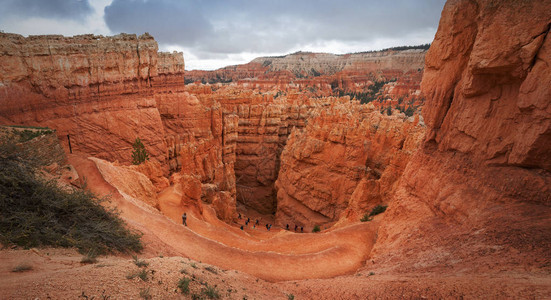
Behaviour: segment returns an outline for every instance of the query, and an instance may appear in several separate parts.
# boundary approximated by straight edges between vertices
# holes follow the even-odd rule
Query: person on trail
[[[242,224],[240,227],[241,230],[244,230],[244,226]]]
[[[299,225],[295,224],[294,231],[297,232],[298,226]]]
[[[259,225],[259,220],[257,218],[256,221],[255,225]]]
[[[183,225],[187,226],[187,215],[185,211],[182,216],[182,219]]]
[[[238,213],[238,219],[242,219],[242,217],[240,213]]]
[[[289,230],[289,224],[286,224],[286,230]]]
[[[303,230],[303,226],[301,226],[301,232],[305,232]]]
[[[268,222],[265,226],[268,231],[269,229],[269,225]]]

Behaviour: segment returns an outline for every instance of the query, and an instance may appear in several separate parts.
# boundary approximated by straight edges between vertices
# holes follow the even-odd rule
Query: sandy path
[[[233,269],[242,271],[269,281],[289,280],[313,278],[328,278],[354,272],[363,265],[374,243],[377,224],[373,222],[358,224],[325,233],[311,234],[297,234],[289,232],[274,232],[272,238],[262,240],[238,229],[217,220],[207,208],[204,212],[202,220],[191,215],[188,219],[188,228],[178,223],[184,207],[178,209],[177,196],[173,191],[167,191],[161,195],[161,210],[172,207],[167,216],[137,200],[124,196],[104,180],[94,163],[90,160],[73,155],[69,162],[75,167],[81,177],[85,175],[89,189],[100,195],[110,194],[112,201],[121,211],[121,217],[133,227],[141,230],[148,241],[159,241],[146,247],[162,248],[196,260],[219,266],[225,269]]]

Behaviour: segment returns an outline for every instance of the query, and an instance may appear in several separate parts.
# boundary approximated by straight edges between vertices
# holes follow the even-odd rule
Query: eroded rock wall
[[[163,141],[163,128],[150,86],[152,77],[157,76],[157,44],[151,36],[147,35],[140,36],[123,34],[111,37],[85,35],[72,37],[54,36],[32,36],[25,38],[19,35],[1,33],[0,38],[0,90],[1,100],[0,114],[3,119],[14,124],[37,125],[55,128],[64,146],[68,151],[67,135],[71,136],[71,145],[73,150],[109,160],[130,161],[134,138],[139,137],[144,141],[152,159],[164,164],[166,157],[166,147]]]
[[[168,174],[177,173],[198,180],[201,193],[192,200],[227,204],[229,208],[216,204],[223,220],[229,220],[235,209],[235,182],[234,171],[237,118],[236,114],[224,114],[219,103],[213,100],[203,103],[185,91],[184,76],[184,62],[182,53],[159,53],[156,41],[148,33],[140,36],[125,34],[109,37],[86,35],[72,37],[54,36],[31,36],[26,38],[19,35],[0,33],[0,120],[13,124],[46,126],[55,129],[67,152],[69,152],[68,134],[72,152],[127,164],[131,162],[134,139],[140,137],[152,161],[134,168],[143,173],[154,183],[157,192],[168,186]],[[149,195],[147,202],[153,203]]]
[[[392,268],[404,270],[427,269],[445,265],[451,271],[498,272],[503,269],[524,271],[546,268],[543,262],[550,259],[551,193],[550,157],[551,153],[551,40],[549,36],[551,1],[477,1],[455,0],[445,5],[437,34],[427,56],[422,88],[427,100],[423,111],[428,131],[422,147],[410,160],[379,232],[379,237],[372,254],[377,266],[392,262]]]
[[[423,126],[414,118],[409,119],[397,112],[391,116],[383,115],[371,105],[361,105],[345,98],[320,107],[316,108],[305,129],[292,131],[281,157],[281,166],[276,184],[278,201],[276,217],[279,224],[299,224],[308,228],[337,221],[342,218],[350,218],[357,221],[361,215],[377,204],[386,203],[403,171],[411,154],[418,146],[424,132]]]

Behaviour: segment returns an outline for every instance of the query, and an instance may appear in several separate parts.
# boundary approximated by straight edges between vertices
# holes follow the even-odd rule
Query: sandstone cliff
[[[488,272],[538,270],[548,270],[550,257],[551,237],[548,230],[551,226],[551,176],[550,172],[551,138],[551,79],[550,74],[551,40],[549,36],[551,1],[473,1],[455,0],[445,5],[437,34],[427,56],[422,88],[427,99],[423,112],[428,129],[425,141],[420,150],[411,158],[379,231],[379,238],[372,254],[377,265],[393,262],[392,268],[402,270],[429,269],[444,265],[451,271]]]
[[[412,152],[416,150],[424,133],[424,128],[414,118],[408,119],[397,111],[391,116],[383,115],[371,105],[361,105],[346,98],[339,100],[333,98],[329,105],[316,108],[304,130],[294,130],[281,156],[281,167],[276,184],[277,191],[277,222],[281,224],[299,224],[309,228],[350,217],[354,221],[358,221],[363,214],[378,204],[386,203],[392,194]]]
[[[215,102],[201,103],[184,90],[184,61],[181,53],[158,53],[156,41],[147,34],[140,36],[125,34],[109,37],[86,35],[72,37],[54,36],[32,36],[25,38],[19,35],[0,33],[0,121],[13,124],[48,126],[55,129],[66,151],[69,152],[69,136],[72,152],[127,164],[131,161],[132,144],[137,136],[142,140],[152,161],[135,169],[147,175],[154,183],[157,191],[167,187],[169,173],[179,172],[197,179],[204,189],[215,189],[215,194],[224,193],[223,199],[235,198],[234,164],[237,116],[223,114],[220,105]],[[144,201],[155,206],[154,196],[148,195]],[[211,201],[203,194],[192,201]],[[223,210],[224,219],[229,219],[227,209]]]
[[[112,37],[85,35],[72,37],[54,36],[31,36],[27,38],[12,34],[0,34],[0,61],[1,101],[0,116],[14,124],[48,126],[55,129],[64,146],[68,150],[67,135],[70,135],[73,151],[87,153],[94,156],[111,160],[129,161],[132,149],[131,145],[136,137],[140,137],[146,145],[152,159],[164,164],[166,148],[163,142],[163,128],[153,97],[153,91],[150,87],[152,77],[156,76],[157,45],[153,38],[147,34],[139,37],[123,34]]]

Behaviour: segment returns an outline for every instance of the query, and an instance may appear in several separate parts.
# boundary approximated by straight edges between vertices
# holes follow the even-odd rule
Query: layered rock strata
[[[345,99],[341,102],[335,101],[329,106],[315,109],[304,130],[294,130],[290,136],[281,157],[281,166],[276,184],[278,201],[276,217],[279,224],[296,224],[309,227],[325,224],[349,217],[355,221],[364,213],[377,204],[386,203],[394,191],[397,183],[413,151],[417,148],[424,133],[424,127],[414,118],[409,119],[397,112],[391,116],[383,115],[371,105],[364,105]]]
[[[2,106],[0,112],[1,117],[14,124],[38,125],[55,128],[65,148],[69,151],[67,135],[71,138],[71,150],[110,160],[129,161],[131,156],[133,142],[137,136],[145,143],[152,159],[164,164],[166,157],[166,147],[163,141],[163,127],[155,103],[151,86],[151,78],[157,75],[157,44],[152,37],[146,34],[141,36],[123,34],[112,37],[85,35],[72,37],[54,36],[32,36],[25,38],[19,35],[1,33],[0,38],[0,90]]]
[[[539,270],[548,269],[544,261],[550,261],[551,191],[550,157],[551,153],[551,71],[550,67],[551,41],[549,36],[551,1],[504,1],[498,5],[493,1],[480,0],[470,1],[450,1],[445,5],[437,34],[427,56],[422,88],[427,98],[423,113],[428,127],[426,138],[420,150],[411,158],[380,229],[378,241],[372,253],[377,266],[392,261],[393,268],[402,270],[429,269],[443,265],[454,271],[487,272]]]
[[[201,200],[211,203],[212,199],[221,196],[229,205],[235,197],[234,165],[237,118],[235,114],[223,114],[221,107],[216,101],[201,103],[184,90],[184,61],[181,53],[158,53],[156,41],[148,33],[140,36],[125,34],[109,37],[86,35],[72,37],[54,36],[31,36],[26,38],[19,35],[0,33],[0,121],[13,124],[46,126],[55,129],[65,150],[127,164],[131,161],[133,141],[140,137],[152,161],[134,168],[147,175],[155,185],[157,192],[168,186],[168,175],[175,172],[192,177],[199,181],[202,193],[193,199],[196,203]],[[227,210],[223,210],[224,219],[229,219]]]

